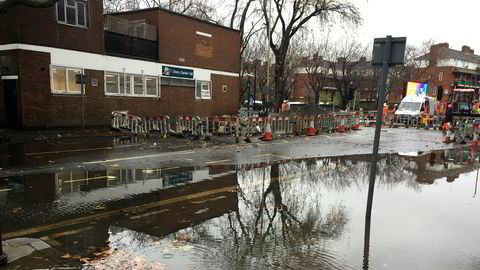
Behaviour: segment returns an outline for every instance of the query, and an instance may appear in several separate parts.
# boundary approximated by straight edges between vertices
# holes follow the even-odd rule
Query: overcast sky
[[[458,0],[454,1],[436,0],[354,0],[361,12],[362,17],[364,21],[358,32],[358,38],[365,43],[371,43],[374,37],[383,37],[389,34],[393,36],[406,36],[408,44],[419,45],[425,40],[433,39],[436,43],[447,42],[450,44],[450,48],[460,50],[462,45],[467,45],[476,51],[476,54],[480,54],[480,37],[478,29],[479,22],[480,0]]]

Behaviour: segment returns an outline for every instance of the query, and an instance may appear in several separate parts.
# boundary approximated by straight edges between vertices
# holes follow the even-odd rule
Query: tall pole
[[[0,225],[0,266],[1,266],[6,264],[8,260],[7,255],[6,256],[3,252],[2,240],[1,233],[1,222]]]
[[[81,87],[82,87],[81,96],[81,106],[82,122],[82,131],[85,132],[85,115],[84,110],[85,112],[84,105],[84,99],[85,85],[82,84]]]
[[[383,117],[383,103],[384,103],[386,87],[388,71],[390,54],[391,46],[391,36],[387,36],[384,52],[383,59],[383,67],[381,83],[381,87],[378,95],[376,125],[374,141],[373,152],[369,183],[369,186],[367,202],[366,218],[369,219],[371,218],[371,214],[373,199],[375,183],[376,174],[377,170],[377,164],[379,148],[382,121]]]
[[[390,54],[391,46],[391,36],[387,36],[384,49],[383,62],[383,68],[381,82],[381,86],[378,93],[377,106],[377,111],[375,135],[374,140],[373,153],[371,163],[371,167],[367,202],[365,223],[364,244],[363,270],[369,269],[369,254],[370,240],[371,218],[374,191],[375,185],[375,181],[377,170],[377,165],[379,148],[381,129],[381,124],[383,117],[383,105],[385,97],[386,86],[389,63]]]

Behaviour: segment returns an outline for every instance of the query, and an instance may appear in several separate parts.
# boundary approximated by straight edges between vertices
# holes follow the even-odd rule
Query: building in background
[[[315,56],[311,59],[303,59],[301,66],[295,73],[293,85],[290,97],[290,101],[303,102],[308,104],[312,104],[341,107],[344,97],[349,101],[349,107],[358,109],[360,108],[368,110],[375,109],[377,82],[377,74],[370,61],[363,57],[356,61],[347,62],[342,59],[338,59],[334,62],[322,59],[322,56]]]
[[[83,113],[86,125],[106,125],[110,123],[111,112],[115,110],[127,110],[136,115],[143,116],[170,115],[214,115],[235,114],[239,107],[240,35],[239,31],[159,8],[130,11],[104,15],[102,1],[61,0],[50,8],[31,8],[23,6],[16,6],[0,17],[0,123],[18,127],[30,127],[77,126],[81,124]],[[76,83],[76,75],[86,75],[85,85]]]
[[[430,51],[426,54],[415,59],[415,64],[411,72],[409,81],[428,84],[428,96],[435,97],[444,102],[448,102],[448,98],[452,93],[453,89],[474,89],[478,98],[480,86],[480,56],[475,54],[474,50],[467,46],[463,46],[461,50],[455,50],[450,48],[448,43],[439,43],[431,46]],[[392,93],[390,101],[395,101],[400,102],[406,93],[406,82],[404,82],[403,87],[396,87]]]

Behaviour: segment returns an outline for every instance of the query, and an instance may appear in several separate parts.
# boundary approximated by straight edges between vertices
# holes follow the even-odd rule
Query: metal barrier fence
[[[144,133],[143,122],[141,118],[140,117],[129,114],[128,111],[113,111],[112,114],[111,121],[111,125],[113,129],[123,130],[127,130],[133,133],[133,134]]]
[[[204,130],[206,134],[211,135],[228,135],[235,136],[239,135],[240,124],[239,122],[240,118],[235,116],[233,117],[228,116],[226,117],[221,117],[215,116],[213,117],[207,117],[202,121],[204,126],[203,130]]]
[[[202,124],[200,117],[196,116],[177,116],[175,120],[175,124],[174,131],[177,133],[181,133],[183,134],[188,133],[196,136],[200,136],[204,134]]]
[[[167,116],[151,116],[142,118],[131,114],[127,111],[114,111],[112,114],[111,124],[113,129],[123,130],[127,130],[134,134],[146,134],[157,132],[164,134],[173,133],[198,136],[225,135],[234,137],[247,136],[251,136],[267,132],[267,127],[270,126],[269,132],[275,135],[307,135],[307,130],[311,137],[312,131],[311,127],[315,129],[315,134],[338,132],[347,132],[360,129],[360,124],[369,125],[376,122],[376,114],[371,113],[363,114],[359,112],[353,113],[322,114],[320,115],[297,115],[292,118],[285,116],[255,117],[221,116],[212,116],[201,118],[197,116],[177,116],[172,120]],[[395,116],[390,124],[402,123],[406,121],[412,126],[420,127],[423,123],[418,119],[408,119],[406,120],[399,116]],[[431,118],[426,121],[429,127],[438,127],[441,118]]]
[[[170,118],[167,116],[154,116],[152,117],[144,117],[143,123],[144,125],[144,130],[146,133],[155,132],[153,131],[158,132],[164,134],[168,134],[170,131]]]

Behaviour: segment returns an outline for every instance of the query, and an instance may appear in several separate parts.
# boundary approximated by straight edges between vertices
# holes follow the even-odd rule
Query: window
[[[57,9],[57,20],[58,22],[70,25],[82,27],[87,27],[87,2],[83,0],[59,0],[56,5]]]
[[[121,86],[120,85],[119,74],[115,74],[107,73],[105,75],[105,89],[106,93],[113,94],[120,94],[120,90]]]
[[[143,76],[134,75],[133,78],[133,91],[134,95],[144,95],[144,83]]]
[[[208,81],[197,81],[196,86],[196,93],[195,95],[196,99],[211,99],[211,83]]]
[[[158,77],[128,74],[108,72],[105,72],[105,95],[135,96],[144,96],[155,97],[159,96],[159,92]]]
[[[157,78],[153,77],[146,77],[145,79],[146,91],[146,95],[149,96],[157,96],[158,88],[158,82]]]
[[[59,67],[55,67],[51,66],[51,93],[68,94],[80,94],[82,90],[82,85],[76,83],[76,75],[80,75],[83,74],[82,69],[71,68]]]
[[[439,81],[442,81],[443,79],[443,72],[439,72]]]

